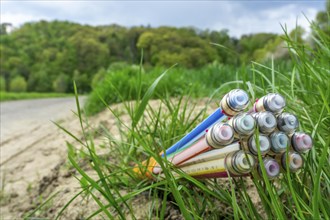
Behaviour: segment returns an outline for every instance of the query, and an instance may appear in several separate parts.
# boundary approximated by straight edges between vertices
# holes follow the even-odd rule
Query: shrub
[[[15,78],[11,80],[10,85],[10,91],[13,92],[25,92],[27,89],[27,83],[25,79],[21,76],[19,76],[15,77]]]
[[[6,91],[6,82],[4,77],[2,75],[0,78],[0,91]]]
[[[53,87],[54,91],[59,93],[63,93],[67,92],[68,88],[69,76],[68,76],[64,74],[60,74],[55,80],[53,83]]]

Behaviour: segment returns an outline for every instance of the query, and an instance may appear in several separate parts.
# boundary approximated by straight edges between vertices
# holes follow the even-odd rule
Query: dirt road
[[[67,147],[66,142],[69,142],[78,149],[82,146],[62,130],[57,127],[52,121],[57,123],[72,133],[79,139],[83,139],[83,135],[80,127],[80,123],[79,119],[72,111],[76,112],[76,105],[74,97],[71,98],[59,98],[19,101],[4,102],[0,103],[1,109],[0,182],[0,219],[22,219],[34,210],[48,198],[56,194],[48,204],[40,210],[32,215],[36,217],[53,219],[57,215],[67,202],[71,200],[74,195],[81,190],[79,183],[75,177],[80,177],[71,166],[67,159]],[[82,196],[75,200],[66,211],[62,212],[62,219],[81,219],[100,208],[97,204],[91,200],[87,200]],[[110,111],[106,110],[94,116],[88,118],[88,129],[95,130],[99,129],[101,123],[115,136],[120,136],[117,127],[118,120],[112,115]],[[95,137],[94,143],[99,144],[104,143],[104,136]],[[82,107],[86,97],[81,97],[80,102]],[[123,105],[119,104],[114,109],[121,109]],[[86,171],[92,172],[87,166]],[[129,116],[123,115],[123,120]]]
[[[1,219],[12,219],[21,218],[27,213],[37,207],[39,203],[38,198],[42,195],[46,197],[60,188],[67,187],[66,192],[69,192],[73,183],[72,179],[62,178],[60,181],[61,175],[67,176],[60,171],[65,162],[66,154],[66,140],[73,141],[56,127],[52,121],[59,123],[78,135],[79,135],[79,121],[72,111],[76,112],[76,105],[74,97],[68,98],[58,98],[4,102],[0,103],[1,109],[1,116],[0,175],[0,197]],[[79,102],[82,104],[86,98],[82,97]]]
[[[23,151],[28,147],[30,142],[38,141],[38,139],[42,139],[47,133],[41,137],[35,136],[35,132],[38,130],[42,130],[54,126],[53,121],[63,120],[72,115],[72,111],[76,111],[76,105],[74,96],[69,98],[60,98],[38,99],[34,100],[12,101],[4,102],[0,103],[1,113],[1,132],[0,138],[1,142],[1,160],[0,165],[7,163],[15,155]],[[81,104],[85,101],[85,96],[80,99]],[[22,142],[25,144],[17,144]]]

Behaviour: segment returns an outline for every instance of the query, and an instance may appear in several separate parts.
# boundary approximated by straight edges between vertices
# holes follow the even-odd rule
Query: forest
[[[170,66],[176,63],[183,67],[190,68],[199,68],[215,61],[230,65],[238,65],[254,60],[266,59],[270,52],[276,53],[278,58],[285,58],[286,54],[283,50],[281,36],[275,34],[263,33],[243,36],[239,39],[231,38],[226,30],[218,31],[206,30],[202,31],[192,28],[159,27],[160,28],[140,27],[127,28],[117,25],[101,26],[97,27],[82,25],[63,21],[41,22],[27,23],[9,33],[6,32],[6,27],[3,23],[0,39],[1,45],[0,49],[1,55],[1,81],[6,85],[1,87],[7,91],[18,92],[28,91],[32,92],[72,92],[72,80],[75,80],[81,91],[90,92],[92,79],[100,69],[107,69],[110,65],[127,64],[139,64],[142,54],[144,67],[149,68],[156,66]]]
[[[260,33],[241,36],[239,39],[230,36],[228,30],[200,30],[193,27],[176,28],[172,27],[152,27],[144,26],[127,28],[116,24],[101,26],[95,26],[83,25],[66,21],[58,21],[42,21],[26,23],[20,27],[9,31],[12,24],[2,23],[0,27],[1,91],[20,92],[44,92],[73,93],[72,80],[76,82],[80,92],[87,93],[92,90],[92,82],[100,79],[100,72],[107,70],[110,66],[140,64],[142,56],[143,67],[147,70],[160,66],[169,67],[177,62],[180,67],[190,69],[198,69],[214,62],[227,65],[239,67],[252,61],[262,62],[273,57],[275,59],[288,60],[288,51],[281,35],[270,33]],[[298,42],[309,41],[310,36],[304,36],[305,30],[298,26],[290,33]],[[324,29],[328,28],[326,12],[319,12],[315,20]]]

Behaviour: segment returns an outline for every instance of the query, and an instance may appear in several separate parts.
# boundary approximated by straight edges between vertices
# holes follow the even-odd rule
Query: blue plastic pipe
[[[188,147],[197,140],[202,137],[211,126],[218,122],[222,121],[227,118],[228,113],[225,113],[225,111],[229,111],[229,115],[237,114],[246,108],[249,102],[248,94],[244,91],[239,89],[235,89],[226,94],[221,101],[220,106],[222,106],[215,111],[202,122],[198,125],[190,132],[180,140],[176,143],[166,150],[165,154],[168,155],[172,154],[176,152],[180,149]],[[164,158],[164,153],[162,155]]]
[[[165,154],[167,155],[171,154],[177,151],[182,148],[189,146],[189,143],[193,143],[204,135],[205,135],[207,129],[208,129],[213,125],[218,122],[222,121],[228,117],[223,113],[221,108],[218,108],[217,110],[210,115],[202,122],[198,125],[189,133],[176,143],[166,150]]]

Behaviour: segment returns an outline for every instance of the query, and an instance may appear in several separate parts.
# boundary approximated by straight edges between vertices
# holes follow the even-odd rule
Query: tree
[[[10,85],[10,91],[13,92],[25,92],[27,89],[27,84],[25,80],[22,76],[19,76],[15,77],[15,78],[11,80]]]
[[[33,72],[30,76],[28,82],[28,89],[29,91],[44,92],[51,92],[53,87],[52,84],[53,80],[49,75],[46,68],[41,68],[40,71],[37,72]]]
[[[69,76],[66,75],[62,73],[63,74],[61,74],[57,77],[53,83],[53,89],[54,91],[59,93],[63,93],[67,92],[68,88],[69,80]]]
[[[265,62],[263,61],[275,58],[273,59],[287,59],[290,57],[289,52],[286,45],[285,45],[284,41],[281,36],[277,36],[274,40],[271,40],[262,48],[255,50],[253,54],[253,60],[259,62]]]
[[[178,29],[171,27],[160,27],[160,28],[148,30],[141,35],[137,43],[137,47],[144,50],[144,61],[153,65],[173,65],[174,63],[178,63],[184,66],[193,68],[194,67],[200,67],[216,59],[217,55],[216,49],[210,45],[208,41],[201,39],[196,33],[196,31],[190,28],[184,28]]]
[[[239,41],[238,47],[238,51],[241,55],[241,60],[244,62],[248,62],[252,60],[253,60],[253,54],[256,50],[264,47],[269,41],[274,40],[277,36],[276,34],[266,33],[256,33],[258,34],[243,35]]]
[[[330,0],[327,0],[326,5],[326,9],[325,11],[321,11],[317,13],[315,21],[316,25],[318,25],[320,29],[324,31],[329,37],[330,33],[330,23],[329,18],[330,14]]]
[[[4,77],[2,76],[0,76],[0,91],[6,91],[6,82]]]
[[[75,82],[77,86],[79,94],[80,93],[84,93],[89,92],[91,88],[90,81],[87,75],[88,74],[83,74],[78,71],[80,70],[75,70],[73,74],[73,79]]]
[[[8,27],[10,27],[11,29],[12,25],[11,23],[0,23],[0,35],[4,35],[8,34]]]
[[[298,43],[304,43],[303,36],[306,31],[305,31],[303,27],[299,26],[298,26],[290,32],[289,35],[291,38],[292,39]]]
[[[79,32],[70,38],[70,42],[75,49],[76,69],[81,72],[86,74],[89,76],[98,71],[99,68],[103,67],[108,66],[109,54],[108,48],[103,44],[92,38],[86,38],[84,32]]]

